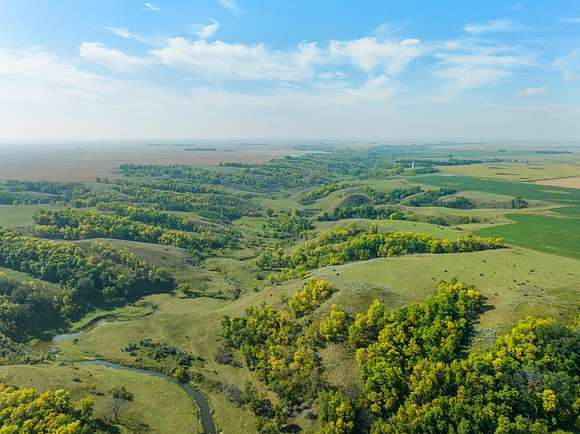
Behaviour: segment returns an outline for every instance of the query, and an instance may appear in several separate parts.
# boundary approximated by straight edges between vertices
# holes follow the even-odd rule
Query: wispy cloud
[[[158,12],[162,11],[163,10],[159,7],[151,3],[147,2],[148,3],[144,3],[143,10],[147,11]]]
[[[580,17],[565,17],[563,18],[557,18],[557,22],[558,21],[565,24],[580,24]]]
[[[100,98],[99,93],[101,88],[114,84],[113,80],[104,77],[84,70],[68,63],[58,58],[52,53],[38,49],[30,49],[18,51],[0,49],[0,95],[6,101],[10,95],[17,97],[22,101],[33,100],[49,102],[54,98],[55,102],[60,98],[79,97],[93,99]]]
[[[471,34],[475,34],[500,33],[511,32],[519,30],[520,28],[515,21],[507,18],[500,18],[502,19],[491,20],[486,22],[480,23],[470,23],[464,26],[463,30]]]
[[[330,56],[336,58],[348,59],[358,68],[369,73],[379,69],[386,74],[393,76],[399,73],[411,62],[425,53],[425,49],[419,39],[386,40],[382,40],[372,37],[367,37],[358,39],[343,41],[338,41],[334,40],[330,42],[329,51]]]
[[[529,87],[524,89],[517,94],[518,97],[527,97],[541,95],[546,94],[548,91],[548,87],[544,86],[542,87]]]
[[[126,28],[112,27],[105,27],[105,29],[118,36],[125,39],[130,39],[134,37],[135,35],[127,29]]]
[[[128,29],[119,27],[105,27],[104,29],[121,38],[134,40],[146,45],[157,46],[160,42],[148,37],[143,36],[139,34],[133,32]]]
[[[431,73],[434,77],[445,82],[443,93],[443,98],[453,99],[462,92],[479,88],[498,85],[504,80],[511,77],[516,68],[532,65],[534,60],[531,55],[517,48],[506,46],[480,45],[474,44],[463,44],[459,42],[449,42],[433,55],[439,63]]]
[[[82,42],[79,48],[79,54],[82,59],[102,66],[117,72],[134,72],[140,67],[151,63],[151,61],[145,58],[129,55],[119,50],[109,48],[100,43],[92,42]]]
[[[569,82],[580,80],[580,50],[573,50],[566,55],[560,57],[553,63],[553,67],[561,73],[564,81]]]
[[[235,15],[240,15],[242,11],[241,7],[238,4],[236,0],[218,0],[218,1],[222,7],[223,7],[231,13]]]
[[[192,24],[190,27],[191,32],[196,35],[199,39],[206,40],[212,38],[216,34],[220,27],[220,25],[218,21],[212,19],[210,24],[205,25],[197,23]]]

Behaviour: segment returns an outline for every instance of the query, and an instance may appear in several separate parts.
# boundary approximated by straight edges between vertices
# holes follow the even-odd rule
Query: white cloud
[[[455,105],[434,105],[426,99],[405,95],[405,103],[401,105],[396,98],[399,87],[387,76],[377,76],[360,86],[345,83],[333,87],[272,89],[258,92],[237,92],[213,88],[195,88],[176,91],[146,83],[111,79],[85,71],[66,60],[40,50],[9,51],[0,49],[0,141],[34,141],[39,142],[73,140],[135,139],[152,138],[167,139],[188,137],[225,138],[245,137],[252,138],[325,137],[329,138],[368,137],[418,140],[422,138],[482,140],[496,139],[579,140],[577,124],[580,114],[580,107],[576,104],[520,104],[513,107],[508,105],[459,103]]]
[[[529,87],[524,89],[517,94],[518,97],[525,97],[541,95],[545,94],[548,92],[548,88],[545,86],[541,87]]]
[[[184,69],[197,76],[212,81],[233,79],[252,80],[286,80],[293,81],[305,79],[313,75],[312,64],[317,59],[317,50],[314,44],[300,44],[293,52],[284,52],[271,50],[263,44],[250,45],[240,44],[231,44],[220,41],[208,42],[204,40],[192,41],[179,37],[169,38],[166,46],[159,49],[151,50],[151,55],[158,57],[165,65]]]
[[[130,39],[134,38],[135,35],[127,29],[126,28],[112,27],[105,27],[105,29],[118,36],[125,39]]]
[[[580,17],[568,17],[564,18],[558,18],[557,21],[567,24],[580,24]]]
[[[516,22],[510,19],[504,18],[492,20],[482,23],[471,23],[464,26],[463,30],[469,33],[474,34],[499,33],[511,32],[515,31],[519,29]]]
[[[323,72],[318,74],[318,77],[324,80],[343,80],[349,78],[349,74],[342,71],[326,71],[328,72]]]
[[[133,32],[128,29],[119,27],[105,27],[104,29],[119,37],[129,40],[134,40],[143,44],[148,45],[155,46],[159,45],[159,42],[152,39]]]
[[[151,63],[149,59],[129,55],[119,50],[109,48],[100,43],[92,42],[82,42],[79,48],[79,53],[81,58],[88,61],[118,72],[134,72],[141,66]]]
[[[371,37],[345,41],[332,41],[324,48],[313,42],[304,42],[288,50],[273,50],[264,44],[249,45],[228,43],[221,41],[207,42],[204,37],[194,42],[181,37],[169,38],[164,47],[149,52],[168,66],[184,69],[198,77],[213,81],[228,80],[269,80],[300,81],[317,76],[316,68],[321,65],[343,65],[348,62],[370,75],[385,74],[389,76],[395,76],[404,70],[411,61],[425,54],[427,50],[418,39],[404,39],[396,41],[379,40]],[[322,76],[328,80],[330,75]]]
[[[190,27],[191,32],[196,35],[200,39],[205,40],[210,39],[216,34],[220,27],[220,25],[218,21],[212,19],[210,24],[205,25],[197,23],[192,24]]]
[[[221,5],[223,7],[230,12],[235,15],[240,15],[242,11],[236,0],[218,0],[218,1]]]
[[[532,57],[512,47],[471,45],[455,41],[451,43],[442,45],[441,50],[433,55],[438,60],[438,66],[431,72],[434,77],[445,82],[443,92],[444,98],[454,98],[460,93],[468,90],[497,85],[506,79],[512,76],[514,70],[519,67],[533,65]]]
[[[143,10],[157,12],[162,11],[162,9],[155,5],[151,3],[148,2],[144,4],[143,9]]]
[[[116,81],[81,69],[57,58],[51,53],[37,49],[17,51],[0,49],[0,98],[4,103],[12,98],[25,102],[30,100],[48,102],[70,97],[93,100],[102,98],[100,89],[115,87]]]
[[[379,40],[373,37],[366,37],[354,40],[342,41],[331,40],[329,47],[330,56],[340,59],[348,59],[358,68],[366,72],[372,72],[378,69],[387,74],[393,76],[398,74],[411,62],[415,59],[426,53],[426,49],[422,45],[420,39],[403,39],[398,41],[384,40]]]

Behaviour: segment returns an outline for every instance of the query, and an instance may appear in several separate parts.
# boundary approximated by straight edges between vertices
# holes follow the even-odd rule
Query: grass
[[[144,298],[145,302],[154,304],[158,307],[153,314],[134,321],[108,322],[80,336],[74,341],[58,342],[62,360],[76,360],[97,357],[125,362],[134,362],[133,358],[122,350],[128,343],[147,338],[169,343],[204,358],[206,364],[194,367],[205,376],[208,381],[221,381],[242,388],[246,379],[252,379],[251,374],[245,369],[217,364],[214,359],[220,322],[224,314],[242,314],[244,307],[249,306],[255,295],[252,295],[234,303],[230,303],[219,300],[203,298],[193,299],[183,299],[169,295],[157,295]],[[250,413],[236,407],[228,401],[223,394],[202,385],[214,412],[214,419],[217,426],[227,432],[234,432],[242,434],[255,432],[254,420]]]
[[[580,261],[522,248],[511,248],[492,251],[458,254],[430,255],[419,255],[397,258],[383,258],[322,269],[311,275],[327,278],[340,290],[326,304],[339,303],[352,312],[359,312],[367,308],[371,301],[376,298],[383,300],[388,306],[397,306],[404,303],[420,301],[434,293],[436,283],[440,280],[449,280],[454,277],[474,285],[483,293],[494,308],[483,315],[478,327],[480,331],[489,329],[504,333],[519,319],[527,315],[542,316],[553,316],[563,319],[571,319],[578,310],[578,305],[574,301],[580,286]]]
[[[498,335],[505,332],[519,319],[528,315],[545,316],[556,316],[564,320],[571,319],[578,311],[575,295],[580,288],[580,261],[520,248],[463,254],[425,255],[371,260],[322,269],[311,274],[329,279],[339,290],[315,315],[320,315],[330,309],[331,304],[339,303],[352,313],[364,311],[374,298],[379,298],[391,307],[422,300],[434,293],[437,281],[455,276],[478,287],[494,308],[483,315],[479,324],[476,348],[483,348]],[[130,342],[146,338],[169,343],[203,357],[206,363],[197,368],[208,381],[218,381],[242,388],[245,380],[255,381],[253,374],[246,369],[217,364],[214,360],[220,323],[223,315],[240,316],[247,307],[266,301],[276,306],[281,305],[282,294],[293,294],[303,282],[293,281],[257,292],[251,292],[238,300],[228,302],[206,298],[184,299],[165,294],[146,297],[145,302],[157,305],[155,313],[138,320],[107,323],[86,333],[75,341],[62,342],[58,344],[63,361],[95,356],[128,362],[132,357],[120,350]],[[213,391],[202,385],[212,407],[217,425],[226,432],[246,433],[255,432],[252,416],[245,410],[240,409],[229,403],[222,393]],[[321,352],[327,376],[331,382],[342,386],[347,375],[347,384],[356,380],[356,373],[348,367],[353,354],[340,347],[331,347]]]
[[[545,215],[519,214],[508,214],[507,217],[515,222],[514,224],[495,226],[479,230],[476,233],[483,236],[497,236],[504,237],[507,242],[532,249],[580,259],[580,219]]]
[[[52,209],[56,207],[49,205],[24,205],[20,206],[6,205],[0,205],[0,226],[9,227],[24,227],[34,225],[33,215],[37,210],[44,209]]]
[[[456,175],[433,175],[366,180],[357,183],[382,191],[420,184],[427,190],[446,185],[457,189],[485,209],[465,210],[432,207],[418,208],[403,207],[406,212],[422,216],[477,216],[484,223],[445,227],[412,221],[370,220],[357,219],[335,222],[316,222],[316,231],[338,224],[355,223],[364,227],[374,223],[383,231],[413,231],[451,239],[470,233],[502,236],[518,247],[464,254],[420,255],[364,261],[316,270],[309,275],[326,277],[339,289],[313,316],[318,317],[328,311],[333,303],[340,303],[352,314],[364,311],[374,299],[380,299],[391,308],[423,300],[434,293],[437,281],[454,277],[478,287],[493,308],[483,315],[477,327],[474,351],[487,347],[495,337],[507,331],[518,320],[528,315],[553,316],[567,322],[578,314],[577,292],[580,288],[580,218],[580,190],[512,181],[565,176],[572,165],[560,165],[546,157],[544,163],[526,165],[508,164],[488,164],[443,168]],[[187,282],[204,294],[231,294],[240,289],[241,298],[227,301],[210,298],[190,298],[169,294],[150,295],[138,303],[108,312],[95,311],[74,324],[73,329],[100,315],[107,314],[109,320],[71,340],[57,343],[61,362],[36,366],[0,367],[0,380],[19,385],[33,385],[41,389],[67,387],[77,399],[88,393],[90,385],[95,384],[97,390],[105,392],[115,385],[124,385],[136,395],[126,414],[132,431],[139,431],[141,421],[152,432],[187,432],[201,429],[191,403],[181,390],[161,379],[102,367],[74,364],[78,360],[98,357],[132,364],[134,357],[122,350],[127,344],[148,338],[169,344],[202,357],[204,361],[190,368],[204,377],[199,387],[208,398],[218,429],[228,433],[256,433],[255,419],[247,410],[236,407],[212,384],[233,385],[241,389],[248,379],[265,391],[250,370],[219,364],[214,360],[218,343],[220,324],[224,315],[239,316],[249,307],[264,302],[280,307],[284,294],[293,294],[305,281],[291,281],[272,288],[257,280],[252,267],[257,248],[249,247],[225,252],[223,257],[210,258],[195,266],[189,263],[185,251],[172,247],[113,239],[114,244],[127,247],[140,258],[152,264],[169,269],[179,282]],[[313,212],[332,211],[349,192],[360,191],[360,186],[335,192],[307,207],[298,203],[307,191],[257,194],[255,200],[263,206],[277,211],[297,208]],[[331,345],[320,352],[327,380],[338,386],[356,386],[357,375],[353,365],[353,350],[343,345]],[[264,217],[243,217],[232,224],[242,232],[243,242],[259,240],[262,244],[274,244],[277,240],[265,239],[263,233]],[[0,226],[31,226],[33,211],[47,206],[1,207]],[[177,156],[176,149],[147,151],[139,160],[145,162],[162,152],[167,155],[155,162],[166,162]],[[531,209],[515,211],[505,208],[516,195],[529,200]],[[97,416],[107,417],[107,396],[97,396]],[[108,173],[111,168],[98,161],[86,175]],[[297,423],[309,430],[311,423],[298,418]],[[197,219],[194,213],[175,213]],[[467,155],[479,159],[479,152]],[[264,150],[259,159],[271,153]],[[233,152],[232,159],[243,160]]]
[[[316,222],[317,229],[323,230],[338,225],[356,224],[357,226],[365,229],[369,227],[373,224],[376,224],[380,231],[387,232],[393,232],[406,231],[424,233],[435,236],[439,238],[449,238],[453,239],[466,234],[462,231],[454,229],[450,227],[443,226],[439,226],[431,224],[412,221],[398,220],[387,220],[347,219],[349,220],[341,220],[333,222]]]
[[[78,400],[91,395],[95,400],[95,417],[109,419],[112,414],[109,407],[110,397],[108,393],[113,387],[125,386],[134,396],[134,400],[130,402],[121,418],[123,433],[137,432],[174,433],[203,433],[202,427],[194,405],[190,399],[178,386],[171,384],[160,378],[138,373],[119,371],[104,367],[75,364],[45,364],[39,365],[0,366],[0,381],[21,387],[33,387],[42,391],[63,388],[70,390],[74,399]]]
[[[441,167],[441,169],[458,175],[465,175],[483,178],[517,181],[529,181],[556,178],[561,178],[580,174],[580,164],[556,164],[549,162],[536,162],[532,161],[530,164],[514,163],[495,163],[477,164],[465,166],[449,166]]]
[[[576,216],[580,217],[580,205],[576,205],[572,206],[561,207],[557,208],[551,210],[565,216]]]
[[[478,178],[469,176],[437,175],[428,175],[415,178],[417,182],[424,184],[439,186],[446,186],[455,188],[461,191],[479,191],[489,193],[512,196],[514,197],[518,196],[530,200],[536,200],[550,202],[572,204],[580,204],[580,189],[562,188],[528,183],[504,181]]]

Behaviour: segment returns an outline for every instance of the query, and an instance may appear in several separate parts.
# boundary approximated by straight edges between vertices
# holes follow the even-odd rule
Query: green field
[[[525,199],[559,203],[576,204],[580,204],[580,189],[562,188],[533,184],[485,179],[469,176],[443,175],[428,175],[418,177],[416,181],[423,184],[452,187],[462,191],[478,191],[515,197],[518,196]]]
[[[9,227],[23,227],[32,225],[34,223],[32,218],[35,211],[42,209],[50,209],[55,207],[48,205],[30,205],[22,206],[4,205],[0,205],[0,226]]]
[[[561,162],[556,164],[552,161],[536,161],[532,160],[529,164],[500,162],[496,162],[484,164],[477,164],[465,166],[442,167],[443,170],[459,175],[465,175],[475,177],[504,180],[517,181],[528,181],[577,176],[580,172],[580,163]]]
[[[539,250],[570,257],[580,258],[580,219],[539,215],[509,214],[505,216],[516,223],[512,224],[491,227],[479,230],[475,234],[485,236],[499,236],[505,238],[509,243],[536,250]]]
[[[108,393],[112,388],[123,386],[136,396],[127,406],[122,415],[122,433],[150,432],[199,433],[203,432],[196,410],[191,401],[179,387],[168,383],[162,379],[147,375],[115,370],[103,367],[67,363],[33,366],[0,366],[0,381],[22,387],[32,387],[42,390],[50,390],[65,388],[70,391],[75,399],[81,399],[87,396],[95,397],[95,416],[105,419],[111,418],[110,397]],[[158,408],[164,408],[161,413]]]

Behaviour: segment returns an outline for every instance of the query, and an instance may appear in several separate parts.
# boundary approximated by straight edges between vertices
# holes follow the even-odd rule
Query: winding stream
[[[128,366],[104,360],[97,359],[78,362],[75,363],[94,365],[107,367],[113,369],[135,372],[162,378],[171,383],[177,385],[186,392],[189,397],[196,403],[200,410],[203,429],[205,434],[217,434],[215,425],[212,417],[211,410],[207,401],[203,395],[197,390],[187,383],[181,383],[169,375],[156,371],[147,369]]]
[[[129,366],[109,361],[98,359],[82,361],[74,363],[102,366],[114,369],[134,372],[161,378],[180,387],[197,405],[200,411],[202,424],[205,434],[217,434],[216,428],[213,420],[210,407],[207,401],[201,392],[194,388],[188,383],[181,383],[169,375],[154,370]],[[112,314],[107,314],[95,318],[83,326],[71,332],[52,337],[52,344],[54,349],[54,344],[74,339],[92,330],[105,323],[115,321],[116,316]],[[145,314],[144,317],[152,313],[155,308],[151,308],[151,311]]]

